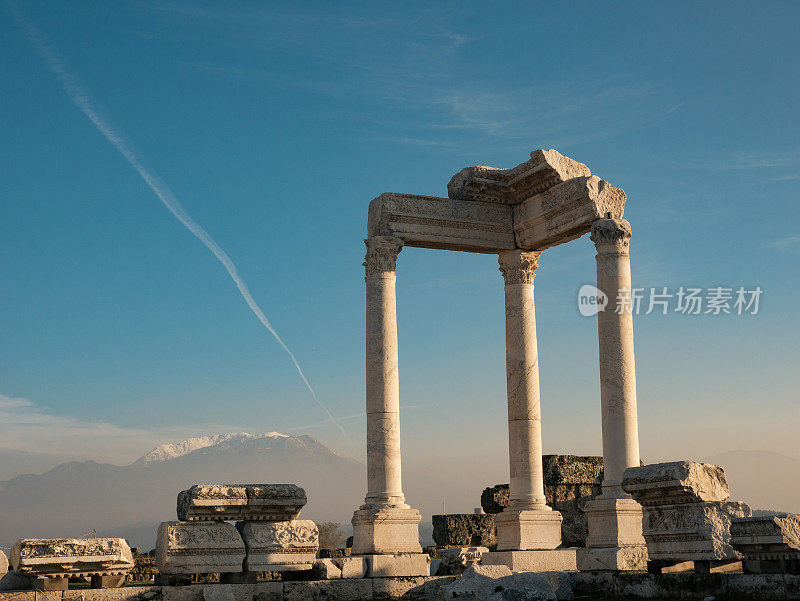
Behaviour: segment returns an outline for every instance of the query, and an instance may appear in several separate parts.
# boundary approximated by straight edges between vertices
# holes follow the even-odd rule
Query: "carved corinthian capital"
[[[514,250],[499,253],[499,268],[503,275],[505,281],[505,285],[517,284],[521,283],[528,284],[533,284],[536,270],[538,266],[538,261],[541,251],[534,251]]]
[[[393,237],[381,236],[375,236],[364,240],[367,250],[364,263],[366,276],[394,274],[397,257],[402,248],[403,243],[401,239]]]
[[[590,239],[595,243],[598,254],[613,254],[628,255],[629,241],[631,235],[631,228],[629,222],[623,219],[599,219],[592,222]]]

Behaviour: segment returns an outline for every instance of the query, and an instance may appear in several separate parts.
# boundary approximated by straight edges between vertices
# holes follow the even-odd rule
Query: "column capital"
[[[631,227],[629,222],[624,219],[615,219],[606,218],[595,220],[592,224],[590,238],[595,245],[599,254],[620,254],[627,255],[631,236]]]
[[[364,264],[366,277],[393,274],[396,267],[396,260],[399,253],[402,250],[403,242],[400,238],[381,236],[376,236],[363,240],[367,248]]]
[[[499,269],[503,275],[505,281],[505,285],[518,284],[533,284],[536,270],[538,266],[538,260],[542,251],[512,250],[499,253]]]

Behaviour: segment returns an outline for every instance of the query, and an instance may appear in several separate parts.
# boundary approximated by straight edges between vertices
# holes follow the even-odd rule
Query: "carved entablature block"
[[[124,538],[65,539],[21,539],[16,541],[10,551],[11,564],[16,574],[52,578],[87,576],[125,575],[135,566],[131,551]]]
[[[367,228],[369,237],[381,236],[400,238],[405,246],[492,253],[516,248],[511,207],[506,205],[435,197],[395,193],[384,193],[370,203]]]
[[[775,515],[734,519],[730,527],[733,547],[742,553],[749,559],[773,559],[777,557],[785,557],[800,558],[800,516],[793,514],[779,514]]]
[[[730,494],[724,470],[721,466],[690,461],[678,461],[645,465],[626,469],[624,473],[622,486],[624,490],[633,496],[635,500],[645,507],[660,505],[682,503],[717,502],[728,500]]]
[[[563,182],[576,177],[589,177],[591,173],[587,166],[562,155],[557,150],[539,150],[532,151],[530,160],[510,169],[504,169],[481,166],[466,167],[452,177],[447,187],[449,197],[455,199],[495,203],[514,206]]]
[[[751,510],[746,503],[734,501],[724,501],[644,507],[643,533],[647,546],[649,559],[656,560],[686,561],[739,559],[742,555],[733,547],[730,529],[733,520],[751,515]]]
[[[197,484],[179,494],[177,500],[177,516],[180,521],[222,521],[255,520],[284,521],[296,518],[307,501],[305,490],[293,484]]]
[[[182,522],[173,521],[161,523],[158,530],[156,548],[156,566],[161,574],[230,573],[241,573],[246,554],[244,543],[235,526],[226,522]]]
[[[312,520],[293,520],[281,522],[244,522],[237,525],[247,549],[247,556],[244,570],[253,572],[264,571],[292,571],[310,569],[315,560],[319,545],[319,535],[317,525]]]
[[[589,176],[570,179],[528,199],[514,207],[514,228],[517,244],[520,248],[540,250],[575,239],[590,231],[593,221],[608,216],[618,219],[622,218],[626,199],[624,191],[595,176]]]

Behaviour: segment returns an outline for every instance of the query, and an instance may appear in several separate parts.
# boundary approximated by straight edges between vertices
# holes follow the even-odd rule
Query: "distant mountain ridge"
[[[252,435],[248,433],[229,433],[191,438],[175,443],[168,443],[162,444],[135,461],[132,465],[148,465],[152,463],[174,459],[183,456],[200,449],[211,447],[224,442],[239,441],[261,438],[288,438],[288,435],[274,432]]]
[[[364,465],[337,454],[309,436],[290,436],[273,432],[255,435],[241,433],[207,436],[159,446],[129,466],[119,466],[89,461],[72,461],[63,463],[40,475],[25,474],[0,482],[0,546],[9,546],[19,537],[80,537],[94,530],[101,534],[110,532],[128,538],[131,545],[149,549],[153,547],[158,522],[176,519],[176,499],[178,492],[196,483],[211,482],[280,482],[295,483],[306,489],[309,501],[302,514],[310,520],[348,522],[353,510],[362,500],[366,487]]]

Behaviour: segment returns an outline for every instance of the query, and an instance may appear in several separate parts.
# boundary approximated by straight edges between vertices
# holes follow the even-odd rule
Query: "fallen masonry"
[[[293,484],[197,484],[179,494],[177,500],[177,516],[180,521],[224,520],[226,521],[261,520],[278,522],[291,520],[298,516],[302,508],[307,502],[305,490]]]
[[[705,571],[739,560],[742,556],[731,544],[731,522],[736,518],[750,517],[752,511],[745,503],[730,501],[727,482],[723,469],[719,466],[688,461],[680,461],[647,465],[626,469],[622,488],[641,504],[644,510],[643,531],[652,570],[659,570],[676,563],[693,561],[696,570]]]
[[[698,601],[711,597],[735,600],[782,601],[799,598],[800,576],[773,574],[716,574],[708,575],[684,574],[608,573],[581,573],[513,574],[504,566],[483,566],[474,575],[429,577],[338,579],[318,581],[259,581],[253,584],[197,584],[185,586],[133,586],[110,590],[59,591],[43,593],[32,591],[0,592],[0,601],[210,601],[216,599],[242,601],[385,601],[399,599],[406,601],[449,601],[455,599],[496,599],[500,601],[546,599],[590,599],[598,601],[616,599],[675,599]],[[486,591],[490,596],[480,598],[474,593]]]
[[[16,541],[10,551],[11,564],[16,575],[29,578],[31,586],[45,590],[66,590],[69,577],[90,577],[94,588],[118,587],[123,584],[126,576],[134,566],[133,555],[125,539],[119,538],[105,538],[77,539],[63,538],[61,539],[21,539]]]
[[[780,573],[800,575],[800,516],[792,514],[779,514],[770,516],[739,518],[733,518],[730,528],[732,546],[744,556],[743,563],[744,572],[757,574]]]

